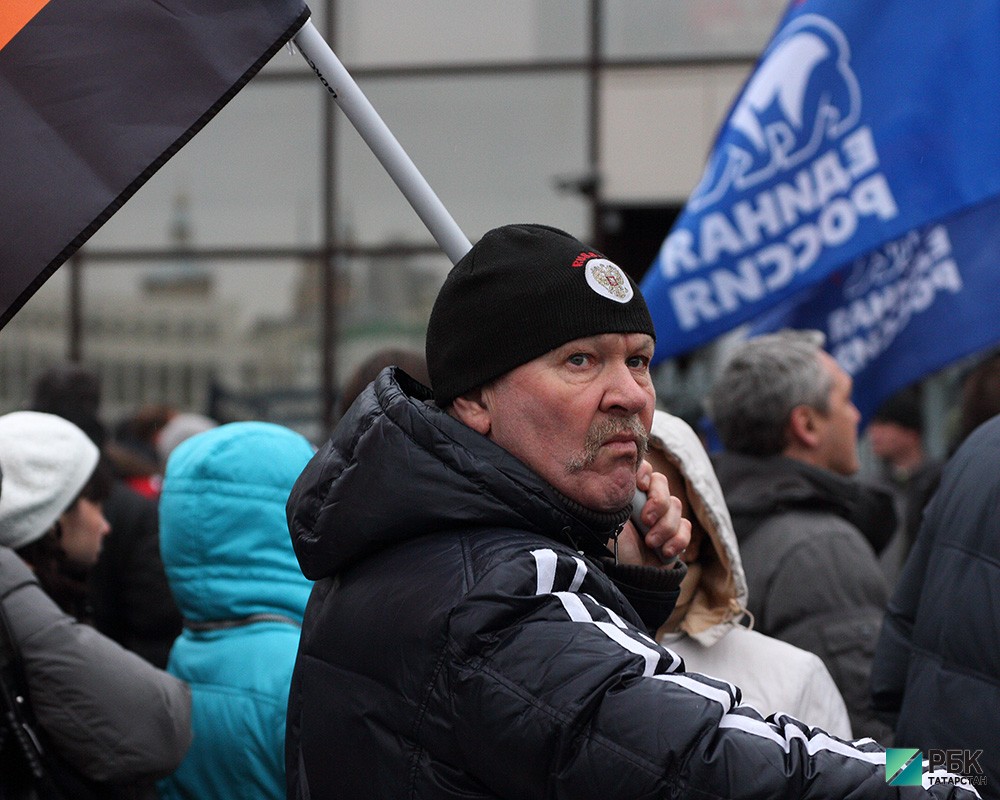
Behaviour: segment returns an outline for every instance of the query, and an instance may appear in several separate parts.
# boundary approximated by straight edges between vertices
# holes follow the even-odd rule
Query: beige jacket
[[[682,657],[688,670],[723,679],[741,688],[744,702],[766,715],[781,712],[847,740],[852,737],[846,706],[822,659],[814,654],[752,630],[752,619],[746,610],[747,584],[730,515],[720,486],[704,446],[690,426],[679,418],[657,409],[652,427],[651,447],[659,450],[677,467],[684,478],[691,510],[711,539],[711,547],[703,543],[697,564],[690,564],[676,612],[658,632],[658,641]]]

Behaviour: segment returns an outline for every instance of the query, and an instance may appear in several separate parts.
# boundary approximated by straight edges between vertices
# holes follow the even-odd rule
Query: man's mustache
[[[599,455],[601,447],[611,439],[624,433],[628,434],[635,440],[637,448],[637,455],[635,463],[636,469],[648,451],[648,434],[637,416],[618,418],[611,418],[595,424],[588,431],[581,454],[569,462],[568,469],[569,473],[575,473],[587,468],[592,465]]]

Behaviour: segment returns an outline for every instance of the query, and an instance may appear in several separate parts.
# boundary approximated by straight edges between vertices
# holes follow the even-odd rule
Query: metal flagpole
[[[294,37],[294,42],[306,60],[392,178],[442,249],[454,264],[471,249],[471,244],[345,68],[310,20]]]

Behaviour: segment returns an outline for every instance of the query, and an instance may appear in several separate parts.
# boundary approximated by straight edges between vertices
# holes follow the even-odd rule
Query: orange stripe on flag
[[[0,49],[1,49],[51,0],[1,0],[0,5]]]

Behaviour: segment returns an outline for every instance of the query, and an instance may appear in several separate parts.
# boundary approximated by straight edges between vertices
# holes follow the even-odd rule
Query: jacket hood
[[[678,469],[683,477],[691,509],[711,539],[713,557],[700,559],[700,570],[690,570],[687,580],[697,580],[697,585],[679,629],[696,639],[704,646],[710,646],[726,634],[728,626],[740,618],[745,611],[747,600],[747,583],[740,556],[734,527],[718,480],[708,454],[694,430],[683,420],[658,409],[654,414],[650,445],[660,450]]]
[[[780,512],[792,510],[816,511],[835,514],[856,526],[869,541],[877,540],[897,525],[892,494],[881,487],[780,455],[761,458],[725,451],[715,456],[713,460],[719,481],[725,488],[727,502],[740,541],[750,535],[763,520]]]
[[[282,426],[260,422],[231,423],[191,437],[178,446],[168,461],[160,501],[160,547],[171,589],[184,618],[191,621],[212,621],[240,619],[252,614],[275,613],[301,621],[311,586],[299,569],[288,534],[284,510],[291,487],[315,451],[304,437]]]
[[[312,580],[330,576],[367,555],[409,539],[450,529],[464,530],[510,528],[544,535],[592,555],[608,554],[604,543],[629,514],[598,514],[562,497],[520,460],[431,403],[431,392],[396,367],[387,367],[361,394],[296,482],[287,505],[289,528],[303,573]]]

